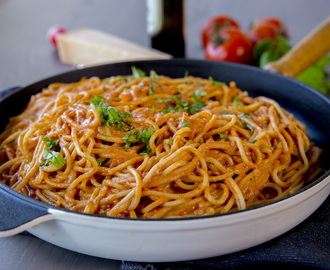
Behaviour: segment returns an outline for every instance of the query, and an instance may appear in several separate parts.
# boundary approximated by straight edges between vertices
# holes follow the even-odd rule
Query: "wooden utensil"
[[[322,57],[330,51],[330,16],[322,22],[295,46],[279,60],[268,64],[263,69],[282,74],[289,77],[295,77]]]

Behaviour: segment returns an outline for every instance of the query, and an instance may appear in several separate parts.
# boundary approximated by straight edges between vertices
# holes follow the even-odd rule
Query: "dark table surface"
[[[144,0],[55,0],[0,0],[0,89],[16,86],[25,86],[41,79],[74,69],[75,67],[61,63],[55,49],[51,46],[46,38],[47,30],[54,25],[61,25],[67,29],[90,27],[99,29],[144,46],[149,47],[149,39],[146,32],[146,8]],[[216,14],[228,14],[238,19],[245,31],[253,19],[270,15],[279,17],[287,23],[291,34],[291,44],[295,44],[319,23],[329,15],[330,7],[330,0],[276,0],[237,0],[233,1],[223,0],[187,0],[185,9],[186,58],[203,59],[203,53],[200,43],[200,29],[205,20]],[[8,238],[0,238],[0,269],[120,269],[122,265],[121,261],[107,260],[88,256],[65,250],[29,235],[19,235]]]

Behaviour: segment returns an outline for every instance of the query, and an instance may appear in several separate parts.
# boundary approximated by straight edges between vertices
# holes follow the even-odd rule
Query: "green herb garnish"
[[[113,107],[110,106],[108,102],[104,102],[101,100],[105,99],[101,96],[100,96],[92,98],[89,102],[94,105],[99,114],[102,119],[101,123],[104,127],[105,126],[109,127],[115,124],[117,125],[116,130],[122,130],[127,131],[132,129],[130,121],[125,117],[127,117],[131,118],[132,117],[130,113],[126,112],[122,113],[117,109]]]
[[[65,165],[66,163],[66,162],[61,153],[51,150],[46,149],[43,154],[43,159],[44,157],[45,162],[39,164],[40,169],[41,168],[50,164],[54,165],[57,169],[58,169]]]
[[[144,78],[146,75],[146,73],[139,69],[134,66],[131,67],[132,71],[133,78],[137,79],[138,78]]]
[[[222,133],[218,133],[221,139],[225,139],[223,140],[228,141],[229,140],[227,136],[226,135]]]
[[[46,145],[47,147],[43,154],[43,159],[44,157],[45,162],[41,163],[39,163],[39,167],[42,168],[51,164],[55,166],[55,167],[59,169],[60,168],[66,164],[65,160],[60,152],[55,151],[51,150],[54,149],[58,144],[59,140],[53,140],[48,137],[43,138],[41,139],[46,142]]]
[[[133,141],[136,140],[137,136],[137,132],[136,130],[132,130],[134,131],[129,135],[125,135],[122,139],[122,140],[125,144],[125,147],[123,148],[128,149]]]
[[[139,142],[145,143],[148,145],[139,153],[142,154],[149,154],[151,152],[150,143],[149,144],[150,139],[153,134],[153,130],[152,129],[146,130],[145,127],[141,133],[140,133],[138,138],[139,140]]]
[[[210,76],[209,79],[210,83],[211,81],[211,86],[221,85],[225,85],[225,83],[216,81]]]
[[[169,145],[172,146],[173,142],[173,140],[171,136],[169,139]]]
[[[252,133],[253,133],[254,130],[252,125],[249,123],[247,123],[246,126],[249,130],[251,134]]]
[[[184,119],[182,123],[184,127],[190,127],[190,124],[185,120]]]
[[[47,150],[50,150],[56,147],[59,141],[59,139],[54,141],[55,140],[53,140],[48,137],[45,137],[41,139],[46,142]]]
[[[242,117],[251,118],[251,115],[247,113],[244,112],[240,114],[239,113],[238,117]]]

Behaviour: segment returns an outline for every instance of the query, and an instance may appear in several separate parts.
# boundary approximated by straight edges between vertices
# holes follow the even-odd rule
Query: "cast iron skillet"
[[[76,70],[45,79],[34,84],[22,88],[0,101],[0,128],[2,132],[8,122],[9,117],[19,114],[24,108],[32,95],[39,92],[50,84],[56,82],[71,83],[79,80],[83,77],[97,76],[103,78],[118,75],[132,75],[131,67],[134,66],[148,73],[153,70],[160,74],[172,77],[183,77],[187,71],[192,76],[207,78],[211,77],[215,80],[227,83],[235,81],[238,87],[248,92],[250,96],[266,96],[275,100],[284,108],[293,114],[307,126],[307,132],[311,139],[319,145],[323,150],[321,165],[326,173],[309,186],[312,186],[325,178],[329,175],[330,155],[330,103],[329,99],[315,90],[295,80],[250,66],[221,62],[216,62],[197,60],[174,59],[174,60],[139,61],[119,63],[105,65]],[[6,231],[14,229],[41,216],[48,214],[48,208],[53,207],[36,201],[14,191],[0,182],[0,231]]]
[[[134,66],[148,73],[153,69],[157,73],[175,78],[184,76],[186,72],[193,76],[205,78],[211,77],[215,80],[227,83],[235,81],[238,87],[254,96],[266,96],[275,100],[284,108],[292,113],[308,127],[307,134],[324,150],[321,165],[324,169],[321,176],[303,189],[281,200],[245,210],[219,215],[187,218],[150,220],[109,217],[80,213],[48,205],[25,196],[0,183],[0,237],[13,235],[26,230],[38,237],[56,245],[85,254],[117,260],[160,262],[197,259],[226,254],[248,248],[269,240],[289,230],[309,216],[328,196],[330,188],[329,166],[330,150],[330,100],[315,90],[295,80],[254,67],[230,63],[193,60],[174,59],[173,60],[137,61],[111,64],[76,70],[48,78],[18,90],[9,96],[0,101],[0,131],[4,130],[8,122],[8,117],[19,114],[25,107],[32,95],[37,93],[50,84],[56,82],[71,83],[79,80],[83,77],[97,76],[103,78],[111,76],[132,74],[131,67]],[[271,223],[271,228],[264,230]]]

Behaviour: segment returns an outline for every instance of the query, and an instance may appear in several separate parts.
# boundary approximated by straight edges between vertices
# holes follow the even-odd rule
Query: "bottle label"
[[[163,12],[163,1],[165,0],[146,0],[147,10],[147,32],[149,36],[154,36],[156,35],[162,30],[163,26],[164,17]]]

